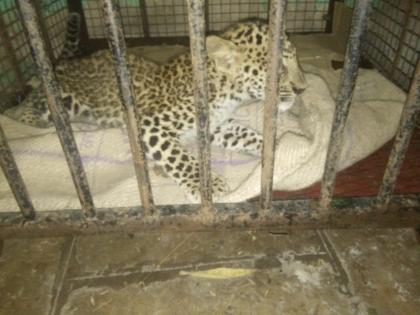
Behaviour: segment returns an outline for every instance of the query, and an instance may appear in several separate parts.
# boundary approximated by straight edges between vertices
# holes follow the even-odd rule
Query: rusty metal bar
[[[35,217],[35,211],[25,185],[23,181],[22,177],[18,169],[12,153],[1,125],[0,126],[0,165],[16,200],[21,212],[22,216],[27,220],[33,220]]]
[[[333,211],[329,215],[314,217],[313,213],[317,210],[318,204],[316,200],[307,200],[273,201],[273,211],[262,213],[258,211],[258,203],[215,204],[215,211],[212,216],[203,216],[199,205],[180,205],[156,206],[156,215],[152,217],[138,217],[139,207],[127,208],[97,209],[97,220],[90,220],[80,225],[80,211],[64,210],[44,212],[38,212],[35,221],[25,222],[15,213],[0,213],[0,238],[13,237],[42,236],[86,234],[105,232],[118,232],[129,233],[141,231],[211,231],[231,229],[242,229],[279,230],[340,228],[344,229],[369,227],[374,228],[420,227],[420,195],[409,196],[393,196],[389,205],[389,211],[382,213],[375,212],[372,205],[375,198],[334,198],[332,202]]]
[[[68,115],[62,104],[59,87],[53,69],[51,61],[48,57],[43,39],[38,25],[36,13],[32,5],[30,0],[18,0],[18,2],[23,19],[22,19],[28,35],[29,43],[32,49],[34,59],[44,86],[49,108],[68,166],[82,207],[83,213],[86,217],[90,217],[94,216],[94,205],[85,173],[71,127]]]
[[[269,35],[268,58],[269,61],[267,70],[264,111],[263,143],[262,156],[261,185],[261,193],[260,206],[263,211],[271,209],[272,200],[273,180],[274,162],[275,142],[277,130],[277,117],[279,96],[278,95],[278,84],[281,75],[278,70],[282,65],[279,61],[278,56],[281,56],[283,51],[284,21],[285,8],[286,4],[286,0],[272,0],[270,4],[269,17]]]
[[[399,126],[384,175],[383,180],[378,193],[377,200],[377,206],[382,208],[388,205],[395,187],[397,178],[404,161],[405,156],[408,148],[413,131],[416,125],[416,118],[420,108],[420,62],[417,62],[416,70],[411,85],[410,90],[401,115]]]
[[[17,58],[16,59],[16,54],[13,48],[10,37],[7,31],[7,28],[4,22],[2,13],[1,15],[0,13],[0,37],[7,56],[9,56],[11,60],[13,71],[14,72],[19,85],[19,90],[23,91],[25,87],[25,81],[19,68],[19,62]]]
[[[361,53],[361,44],[363,35],[366,28],[368,15],[371,4],[371,0],[358,0],[355,6],[350,34],[345,57],[344,64],[341,75],[332,127],[321,187],[320,202],[320,211],[326,211],[329,207],[333,195],[337,169],[340,156],[342,149],[342,144],[344,129],[348,115],[358,71],[359,64]]]
[[[201,200],[203,208],[212,208],[212,188],[210,160],[211,153],[209,137],[210,133],[209,129],[210,125],[208,103],[207,67],[207,54],[205,46],[205,7],[204,0],[188,0],[188,10],[189,28],[191,55],[192,60],[194,83],[194,96],[196,109],[197,135],[199,148],[200,182],[200,186]]]
[[[44,38],[45,47],[49,57],[49,58],[53,64],[56,60],[54,52],[52,47],[51,42],[46,24],[45,23],[41,0],[34,0],[36,1],[32,1],[34,6],[35,11],[38,19],[39,24],[39,28],[43,38]]]
[[[154,207],[150,181],[145,154],[145,146],[142,139],[141,129],[139,125],[140,120],[138,111],[136,105],[135,94],[132,82],[131,75],[128,65],[126,47],[119,8],[112,0],[103,0],[103,7],[105,22],[108,33],[108,42],[114,58],[116,75],[118,80],[119,85],[121,102],[125,111],[128,135],[135,169],[137,178],[140,196],[145,215],[151,215]]]

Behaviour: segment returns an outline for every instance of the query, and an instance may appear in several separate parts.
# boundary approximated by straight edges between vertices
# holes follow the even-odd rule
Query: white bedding
[[[287,113],[280,113],[278,121],[278,143],[276,151],[274,178],[274,189],[279,190],[294,190],[306,187],[321,179],[333,114],[334,103],[330,91],[335,93],[340,71],[321,70],[308,64],[304,65],[309,86],[301,96],[301,100]],[[47,129],[36,129],[19,123],[0,115],[0,123],[4,129],[33,202],[37,210],[54,210],[80,207],[58,140],[53,128]],[[340,164],[340,169],[347,167],[369,155],[393,137],[396,131],[403,103],[407,95],[376,71],[361,69],[344,138],[344,148]],[[140,204],[139,195],[126,134],[123,129],[92,130],[88,126],[74,125],[76,139],[83,161],[96,206],[101,207],[131,206]],[[258,195],[260,190],[260,159],[254,156],[230,152],[217,148],[212,148],[212,159],[213,169],[227,179],[231,192],[223,198],[215,201],[228,202],[236,202],[245,200]],[[149,163],[154,196],[156,204],[174,204],[191,203],[185,197],[183,191],[173,182],[154,169],[152,163]],[[255,103],[240,108],[235,114],[237,120],[261,130],[262,124],[262,107]],[[0,173],[0,211],[19,211],[4,177]]]

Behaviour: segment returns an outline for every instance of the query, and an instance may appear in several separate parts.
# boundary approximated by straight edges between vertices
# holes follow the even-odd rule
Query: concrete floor
[[[61,238],[13,239],[2,241],[0,261],[0,314],[47,314],[51,315],[118,314],[288,314],[321,315],[325,314],[412,315],[420,314],[420,247],[413,230],[383,230],[346,230],[279,232],[234,231],[190,233],[108,234],[90,236]],[[187,271],[210,270],[221,267],[249,269],[249,274],[233,278],[210,279],[188,275]]]

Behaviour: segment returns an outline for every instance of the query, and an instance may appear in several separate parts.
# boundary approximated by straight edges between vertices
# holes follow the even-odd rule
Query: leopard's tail
[[[59,57],[59,59],[68,59],[76,57],[81,55],[80,44],[81,17],[79,13],[73,12],[68,14],[67,22],[67,26],[65,38],[65,42],[63,48]]]

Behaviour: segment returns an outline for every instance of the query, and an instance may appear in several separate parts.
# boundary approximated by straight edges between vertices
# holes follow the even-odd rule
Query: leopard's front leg
[[[154,160],[156,164],[162,167],[165,173],[184,189],[188,197],[193,201],[200,201],[200,189],[199,164],[195,157],[183,148],[180,144],[177,135],[173,132],[161,128],[153,127],[153,128],[144,130],[143,135],[147,150],[147,157]],[[228,186],[220,175],[213,173],[212,178],[213,193],[216,198],[228,192]]]
[[[242,125],[233,119],[229,119],[221,125],[216,128],[214,132],[211,136],[211,143],[218,146],[234,151],[239,151],[249,153],[257,156],[261,156],[261,151],[263,140],[261,135],[256,131],[249,127]]]

